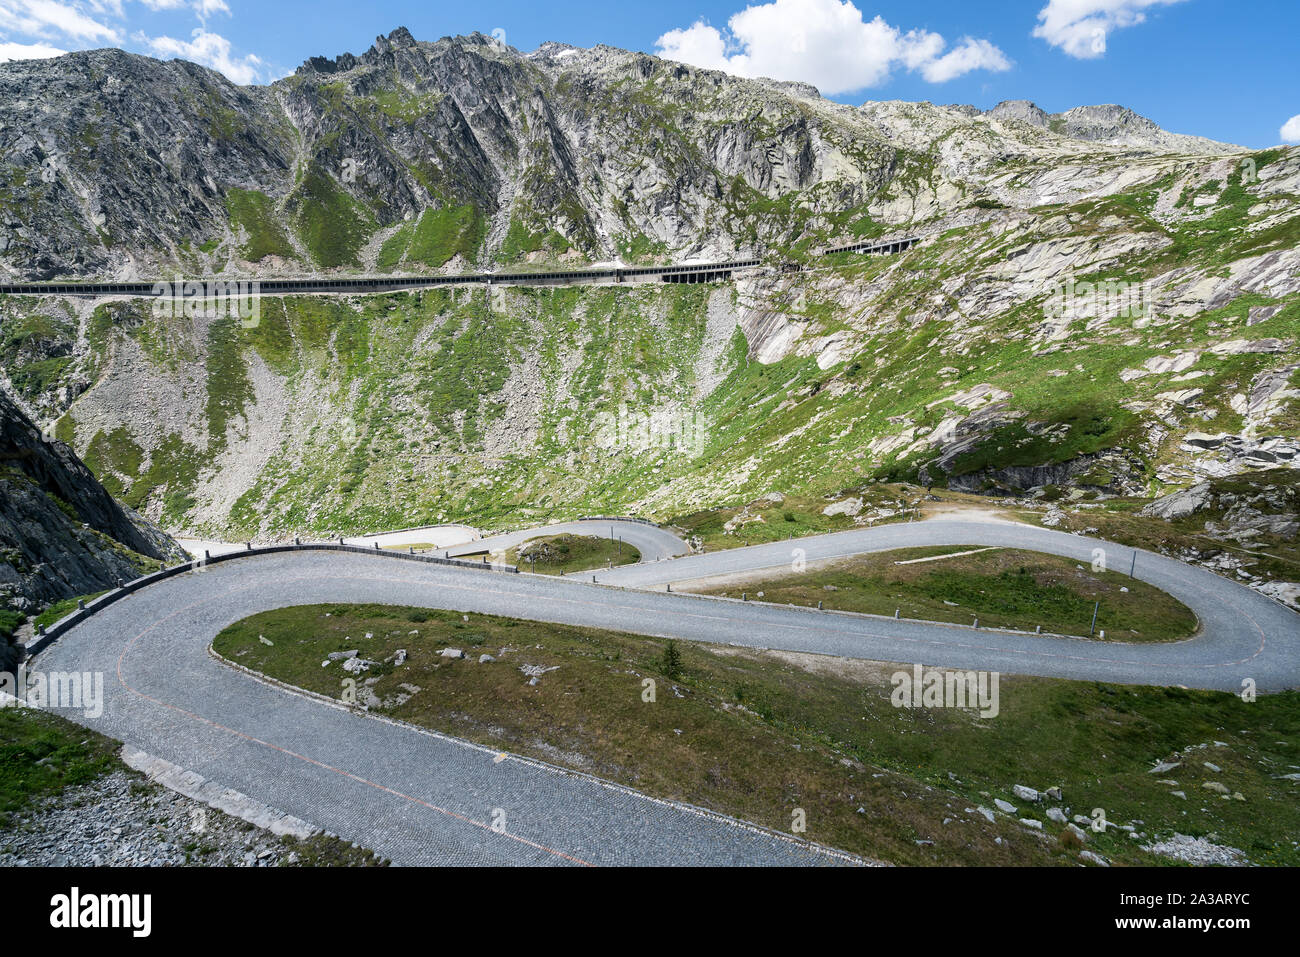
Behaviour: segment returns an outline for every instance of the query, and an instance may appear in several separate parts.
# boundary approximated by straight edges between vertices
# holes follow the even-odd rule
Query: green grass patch
[[[1148,642],[1180,639],[1192,635],[1198,624],[1193,613],[1170,595],[1115,570],[1096,571],[1067,558],[1013,549],[978,550],[981,546],[941,546],[888,551],[820,564],[800,572],[748,576],[694,590],[738,597],[742,589],[749,597],[771,602],[814,606],[820,601],[828,609],[892,616],[897,610],[903,617],[967,624],[977,617],[981,626],[1030,630],[1040,625],[1047,632],[1088,636],[1095,602],[1100,602],[1096,627],[1110,640]]]
[[[34,625],[42,625],[48,628],[77,609],[78,601],[84,601],[88,603],[107,592],[101,591],[81,596],[64,599],[56,602],[40,613],[34,620]]]
[[[247,238],[240,252],[247,261],[258,262],[271,254],[288,259],[295,258],[295,254],[280,220],[280,215],[270,197],[258,191],[252,190],[231,189],[226,196],[227,207],[232,224],[243,227]]]
[[[295,191],[293,199],[295,225],[299,235],[317,264],[325,268],[357,264],[359,251],[376,227],[370,213],[325,173],[314,169],[305,176]]]
[[[110,739],[44,711],[6,707],[0,709],[0,824],[12,813],[70,787],[89,783],[116,768],[118,744]]]
[[[548,574],[560,574],[609,567],[611,562],[615,566],[640,562],[640,552],[628,543],[602,537],[568,534],[533,539],[507,552],[506,562],[530,571]]]
[[[905,710],[890,705],[892,665],[816,656],[677,643],[674,656],[663,641],[628,634],[459,612],[375,605],[314,605],[264,612],[222,630],[213,648],[231,661],[321,694],[343,699],[347,690],[339,663],[321,667],[329,652],[352,650],[379,664],[361,675],[355,693],[373,695],[372,710],[483,744],[590,772],[659,797],[682,800],[788,832],[795,807],[806,812],[808,839],[901,864],[1077,864],[1077,851],[1056,839],[1062,827],[1044,819],[1045,806],[1015,801],[1011,785],[1060,786],[1070,814],[1105,808],[1107,819],[1165,838],[1176,831],[1239,847],[1256,863],[1296,865],[1300,858],[1293,841],[1300,823],[1294,784],[1276,776],[1300,762],[1300,694],[1266,695],[1249,704],[1230,694],[1002,676],[999,715],[985,719],[968,709]],[[1120,831],[1089,837],[1089,847],[1120,863],[1162,863]],[[991,824],[969,809],[991,805],[995,796],[1020,804],[1019,815],[1045,820],[1045,840],[1003,815]],[[1167,777],[1147,773],[1156,762],[1176,756],[1183,763]],[[1221,799],[1200,785],[1219,779],[1243,799]],[[530,686],[521,666],[556,667]],[[643,700],[646,677],[656,682],[655,701]],[[448,647],[466,650],[465,660],[440,656]],[[401,667],[390,662],[398,648],[409,653]],[[479,664],[481,652],[498,660]]]

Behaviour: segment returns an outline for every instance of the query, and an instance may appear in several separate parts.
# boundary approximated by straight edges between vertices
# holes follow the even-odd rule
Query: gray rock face
[[[0,99],[8,116],[23,118],[0,126],[0,153],[7,168],[24,176],[10,209],[25,208],[30,214],[3,216],[3,261],[16,273],[36,280],[61,275],[114,274],[130,266],[136,250],[148,257],[175,259],[182,243],[197,246],[218,233],[218,223],[226,223],[225,194],[228,188],[289,181],[292,163],[291,131],[270,88],[237,88],[218,73],[178,59],[166,63],[112,49],[72,53],[57,59],[17,61],[0,65]]]
[[[1141,510],[1140,514],[1169,520],[1183,518],[1202,513],[1214,519],[1205,522],[1205,530],[1216,537],[1242,539],[1265,534],[1292,540],[1300,534],[1300,494],[1284,470],[1264,472],[1260,481],[1248,483],[1239,479],[1224,485],[1208,480],[1162,497]],[[1235,438],[1205,436],[1205,442]]]
[[[1047,130],[1067,138],[1110,145],[1160,149],[1161,151],[1194,153],[1227,152],[1237,148],[1199,137],[1168,133],[1150,120],[1124,107],[1113,104],[1082,106],[1057,114],[1048,114],[1029,100],[1013,100],[1000,103],[984,114],[998,120],[1008,120]]]
[[[963,181],[1008,153],[1078,151],[1070,139],[1168,151],[1216,154],[1228,146],[1170,134],[1121,107],[1083,107],[1051,117],[1027,101],[1005,102],[987,113],[921,104],[869,103],[858,109],[826,101],[808,84],[742,79],[604,46],[582,49],[552,42],[527,55],[480,34],[421,43],[400,27],[361,54],[310,58],[293,74],[268,86],[239,87],[200,65],[103,50],[0,65],[0,154],[9,170],[13,197],[0,221],[0,264],[19,277],[164,275],[172,271],[300,272],[373,263],[379,244],[360,250],[371,237],[383,238],[429,209],[468,209],[484,242],[459,260],[510,261],[554,233],[563,245],[594,259],[631,255],[634,247],[684,255],[721,255],[794,239],[792,232],[830,223],[818,212],[805,225],[770,204],[791,192],[819,188],[818,209],[845,209],[871,202],[900,174],[900,148],[922,147],[954,132],[975,165],[944,174]],[[990,120],[1006,142],[997,150],[988,147]],[[247,203],[266,207],[250,218]]]
[[[1159,498],[1141,510],[1141,515],[1168,519],[1181,518],[1211,506],[1213,499],[1210,482],[1202,482],[1193,486]]]
[[[986,115],[1001,120],[1011,120],[1021,122],[1044,129],[1048,128],[1052,117],[1035,104],[1027,100],[1000,101],[992,110],[987,111]]]
[[[180,560],[185,554],[169,536],[115,501],[71,450],[58,440],[46,439],[8,397],[0,391],[0,604],[27,611],[63,598],[105,590],[142,573],[124,549],[156,560]]]
[[[1055,116],[1062,134],[1077,139],[1116,145],[1154,147],[1170,151],[1197,153],[1213,150],[1217,147],[1225,153],[1224,144],[1217,144],[1203,138],[1166,132],[1150,120],[1135,113],[1131,110],[1115,104],[1076,107]]]

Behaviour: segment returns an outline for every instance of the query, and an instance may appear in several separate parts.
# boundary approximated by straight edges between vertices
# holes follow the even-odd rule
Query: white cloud
[[[47,40],[59,35],[79,43],[93,43],[103,41],[115,43],[120,42],[120,32],[113,27],[96,19],[85,11],[89,9],[79,4],[57,2],[57,0],[0,0],[0,31],[8,41],[15,34]]]
[[[174,10],[193,8],[198,19],[205,22],[208,17],[217,13],[223,13],[229,16],[231,12],[225,0],[140,0],[143,5],[153,11]]]
[[[239,58],[231,56],[231,44],[224,36],[196,27],[189,42],[165,36],[157,37],[139,37],[156,55],[177,57],[208,66],[222,73],[235,83],[245,85],[255,82],[260,75],[262,62],[260,58],[252,54]]]
[[[232,15],[230,9],[224,0],[196,0],[194,5],[198,17],[202,20],[206,20],[206,18],[217,13],[223,13],[228,16]]]
[[[1033,29],[1033,35],[1043,39],[1075,58],[1088,59],[1100,57],[1105,53],[1108,34],[1113,30],[1143,23],[1147,17],[1143,11],[1150,7],[1178,3],[1184,0],[1049,0],[1038,14],[1039,24]]]
[[[1297,114],[1285,122],[1280,129],[1280,136],[1283,142],[1288,143],[1300,143],[1300,114]]]
[[[810,82],[827,94],[844,93],[883,83],[896,67],[919,71],[931,82],[943,82],[975,69],[1006,70],[1012,65],[997,47],[987,41],[967,38],[957,48],[944,55],[945,41],[940,34],[918,30],[903,32],[878,16],[868,22],[851,0],[775,0],[746,8],[730,17],[725,33],[703,21],[665,33],[655,42],[659,55],[707,69],[716,69],[747,77],[765,77]]]
[[[62,55],[68,51],[43,43],[27,44],[0,42],[0,62],[7,62],[11,60],[38,59],[50,58]]]
[[[246,84],[257,80],[263,62],[256,56],[234,57],[228,40],[206,29],[207,17],[217,14],[231,15],[226,0],[139,0],[139,6],[128,8],[123,0],[0,0],[0,60],[56,57],[68,51],[97,46],[122,45],[125,23],[115,24],[111,20],[126,21],[129,8],[139,12],[141,6],[153,12],[190,10],[202,26],[195,29],[189,42],[166,36],[152,37],[138,30],[130,39],[158,55],[182,57],[213,67],[238,83]]]
[[[923,65],[921,69],[923,77],[930,82],[941,83],[977,69],[985,69],[997,72],[1010,69],[1011,63],[1001,51],[987,40],[964,37],[958,46],[942,56]]]

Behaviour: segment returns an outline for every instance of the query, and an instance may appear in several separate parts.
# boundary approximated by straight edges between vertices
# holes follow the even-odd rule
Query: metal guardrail
[[[646,525],[657,528],[663,528],[657,523],[646,519],[633,516],[583,516],[572,521],[627,522],[636,523]]]
[[[47,629],[41,628],[36,637],[25,649],[26,657],[30,659],[74,627],[110,605],[144,588],[180,574],[201,570],[212,564],[253,556],[296,551],[339,551],[359,553],[404,560],[459,567],[499,573],[519,574],[519,569],[513,566],[492,564],[452,558],[405,553],[373,547],[332,543],[313,543],[307,544],[279,545],[251,548],[179,564],[132,580],[102,595],[54,623]]]

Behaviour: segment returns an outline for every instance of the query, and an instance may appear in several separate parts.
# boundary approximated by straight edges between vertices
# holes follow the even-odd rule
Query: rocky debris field
[[[322,863],[365,864],[373,856],[334,838],[283,838],[155,784],[148,783],[131,771],[117,770],[90,784],[68,789],[39,807],[14,814],[0,841],[0,866],[229,866],[252,867],[299,866]],[[322,849],[337,856],[330,860],[322,860]]]

